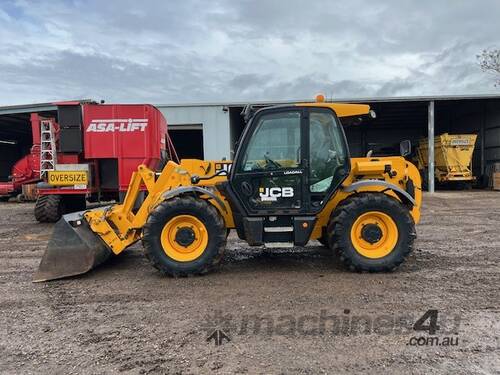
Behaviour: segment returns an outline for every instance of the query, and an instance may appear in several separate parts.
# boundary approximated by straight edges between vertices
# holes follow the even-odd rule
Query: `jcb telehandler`
[[[44,281],[84,273],[101,263],[113,254],[117,255],[136,242],[142,239],[145,254],[155,268],[170,276],[186,276],[206,273],[222,263],[228,229],[236,229],[238,236],[252,246],[280,247],[303,246],[311,239],[316,239],[338,253],[343,263],[352,271],[389,271],[400,265],[411,251],[416,232],[415,225],[419,220],[422,194],[420,174],[416,167],[402,157],[380,157],[350,158],[344,132],[339,119],[357,118],[372,114],[368,105],[328,103],[319,95],[315,102],[264,108],[254,112],[250,109],[245,112],[247,123],[233,162],[221,161],[182,160],[179,164],[169,161],[160,174],[143,165],[133,174],[123,203],[64,216],[57,225],[33,281]],[[147,195],[141,205],[137,201],[141,187],[146,187]],[[408,144],[402,141],[402,153],[406,154]]]

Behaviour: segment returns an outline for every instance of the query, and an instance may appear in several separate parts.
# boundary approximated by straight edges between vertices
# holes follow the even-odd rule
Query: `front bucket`
[[[39,282],[52,280],[86,273],[108,259],[112,253],[98,235],[92,232],[87,222],[83,217],[84,211],[64,215],[55,225],[53,233],[39,266],[39,267],[33,278],[33,282]]]

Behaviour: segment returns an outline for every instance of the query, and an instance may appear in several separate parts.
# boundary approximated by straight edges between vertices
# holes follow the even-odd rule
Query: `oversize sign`
[[[48,171],[48,184],[55,186],[62,186],[83,185],[88,185],[88,177],[86,171]]]

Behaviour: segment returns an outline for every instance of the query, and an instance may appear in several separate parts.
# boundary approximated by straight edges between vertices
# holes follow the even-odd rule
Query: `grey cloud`
[[[380,2],[357,0],[346,2],[316,1],[241,1],[219,0],[208,3],[204,1],[83,1],[19,1],[8,6],[0,3],[0,104],[6,104],[82,97],[103,98],[110,101],[169,103],[249,100],[271,100],[309,98],[320,90],[333,97],[351,97],[498,92],[491,77],[481,72],[474,57],[483,48],[495,46],[500,29],[497,17],[500,12],[500,2],[493,0],[474,2],[462,0],[442,2],[431,1],[391,0]]]
[[[245,74],[239,74],[241,75],[236,75],[228,82],[230,86],[240,90],[247,90],[251,88],[258,87],[263,87],[265,84],[271,77],[270,75]]]
[[[385,83],[376,91],[376,95],[384,97],[389,96],[400,96],[405,94],[403,93],[411,92],[415,87],[418,83],[411,79],[399,79],[395,80],[392,80]]]

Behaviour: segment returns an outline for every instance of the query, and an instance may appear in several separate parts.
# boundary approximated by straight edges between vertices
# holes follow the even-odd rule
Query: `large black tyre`
[[[335,209],[331,216],[327,229],[328,240],[331,248],[338,253],[343,264],[352,271],[383,272],[391,271],[400,265],[411,252],[416,234],[414,222],[407,207],[396,199],[383,193],[359,193],[348,198]],[[372,257],[370,251],[363,248],[364,243],[378,247],[379,240],[381,245],[377,251],[381,251],[380,256]],[[369,221],[371,217],[382,218],[380,225],[384,230],[377,229],[378,225],[369,223],[364,232],[366,224],[362,224],[365,217]],[[358,228],[361,228],[362,235],[357,240]],[[393,227],[392,233],[395,237],[388,237],[390,232]],[[389,225],[385,225],[384,220],[388,220]],[[391,220],[386,219],[388,216]]]
[[[86,200],[84,195],[43,195],[38,197],[35,206],[34,212],[36,220],[40,222],[56,222],[61,218],[63,214],[86,210]]]
[[[220,264],[225,250],[227,233],[223,219],[215,207],[204,200],[186,196],[187,197],[178,197],[162,202],[151,212],[143,229],[143,236],[142,241],[146,256],[155,268],[167,275],[175,277],[206,274]],[[165,228],[181,216],[193,217],[203,224],[208,240],[200,255],[194,259],[186,261],[180,261],[166,252],[176,253],[173,248],[165,249],[162,243],[162,233]],[[177,233],[181,230],[177,226]],[[179,243],[174,245],[179,247]]]
[[[422,189],[426,191],[428,190],[428,168],[424,168],[421,172]]]
[[[36,202],[34,210],[34,214],[37,221],[42,222],[57,222],[61,217],[64,212],[64,209],[61,196],[59,195],[43,195],[39,196]]]
[[[316,240],[318,240],[318,242],[319,242],[324,246],[328,248],[329,247],[328,238],[325,234]]]

